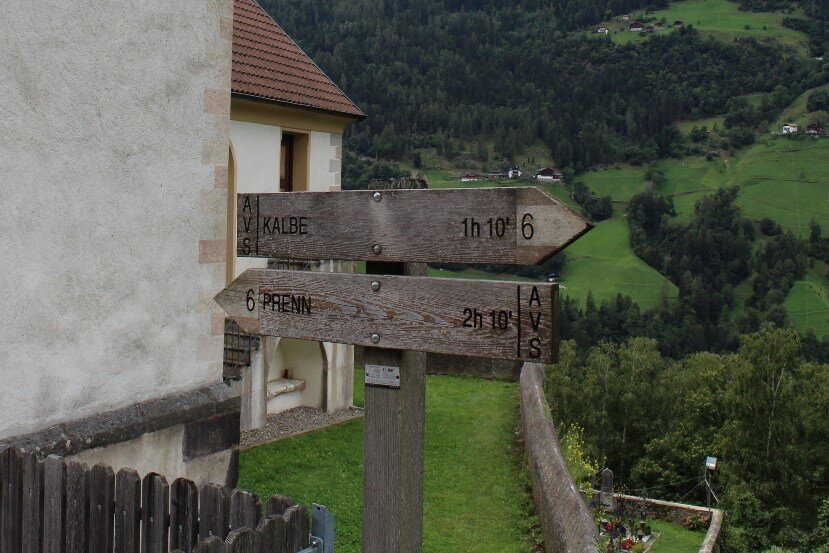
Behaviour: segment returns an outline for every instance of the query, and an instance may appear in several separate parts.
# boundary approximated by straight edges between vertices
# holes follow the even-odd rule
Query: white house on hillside
[[[230,200],[227,224],[227,282],[249,268],[268,266],[267,259],[236,258],[236,194],[302,191],[337,191],[341,187],[342,133],[347,125],[366,116],[322,71],[254,0],[234,0],[232,93],[230,109],[230,163],[227,179]],[[350,407],[353,399],[353,346],[279,338],[264,338],[259,348],[253,351],[250,369],[243,369],[238,387],[242,397],[242,429],[264,426],[266,416],[298,406],[311,406],[333,411]],[[298,265],[288,262],[271,261],[271,267],[343,272],[354,271],[354,263],[324,260]]]
[[[795,123],[787,123],[783,125],[782,130],[783,134],[791,135],[798,134],[799,130],[799,125]]]

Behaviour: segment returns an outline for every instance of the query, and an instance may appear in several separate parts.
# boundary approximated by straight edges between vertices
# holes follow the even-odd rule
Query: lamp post
[[[707,456],[705,463],[705,475],[704,475],[706,487],[707,504],[707,508],[711,510],[711,501],[713,493],[712,485],[711,485],[713,473],[717,470],[717,457]]]

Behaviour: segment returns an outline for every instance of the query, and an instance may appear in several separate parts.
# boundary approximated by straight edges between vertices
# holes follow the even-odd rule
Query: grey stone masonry
[[[240,398],[227,384],[219,383],[211,386],[147,401],[57,425],[29,434],[0,439],[0,450],[14,446],[46,456],[52,454],[63,456],[73,455],[89,449],[108,446],[137,438],[144,434],[179,425],[190,425],[189,457],[193,457],[235,447],[239,442],[238,415],[240,408]],[[222,423],[221,437],[217,438],[212,432],[204,432],[205,421],[217,421]],[[206,445],[198,442],[198,435],[207,435],[210,443]],[[233,431],[228,429],[232,419],[236,419],[235,442]],[[220,441],[222,446],[218,451],[213,446]]]

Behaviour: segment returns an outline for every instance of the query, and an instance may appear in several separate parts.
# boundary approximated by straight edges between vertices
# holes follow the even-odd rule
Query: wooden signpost
[[[531,265],[541,263],[589,230],[593,226],[556,199],[539,188],[522,188],[452,189],[436,190],[411,189],[306,193],[240,194],[237,203],[237,255],[245,257],[274,257],[298,259],[335,259],[392,262],[438,262]]]
[[[551,363],[555,361],[557,284],[507,282],[397,276],[248,269],[216,297],[217,302],[247,333],[409,350]]]
[[[300,259],[366,260],[367,275],[253,269],[245,271],[215,299],[247,333],[369,346],[366,350],[366,403],[365,407],[363,553],[415,553],[421,550],[423,502],[423,453],[425,418],[425,374],[424,351],[550,363],[556,361],[558,345],[558,285],[552,284],[425,278],[425,262],[504,264],[539,264],[591,229],[591,224],[539,188],[513,188],[436,190],[398,189],[321,193],[239,194],[237,204],[237,252],[239,256]]]

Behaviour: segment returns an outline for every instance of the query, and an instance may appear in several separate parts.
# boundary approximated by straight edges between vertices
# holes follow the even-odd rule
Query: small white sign
[[[400,389],[400,367],[377,365],[367,365],[365,367],[365,385],[370,386],[391,388]]]

